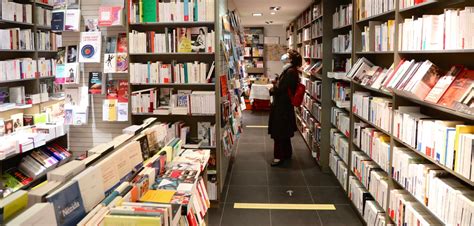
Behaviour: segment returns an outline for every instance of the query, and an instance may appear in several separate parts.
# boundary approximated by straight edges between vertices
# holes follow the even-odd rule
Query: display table
[[[270,102],[271,98],[269,90],[274,86],[271,84],[252,84],[249,98],[252,102],[252,109],[255,110],[269,110],[270,108]]]

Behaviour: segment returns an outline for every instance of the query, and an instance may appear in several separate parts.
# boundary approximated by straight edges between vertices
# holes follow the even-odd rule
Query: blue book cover
[[[184,0],[184,21],[189,21],[189,0]]]
[[[52,12],[51,27],[52,31],[63,31],[64,29],[64,21],[65,15],[64,11],[54,11]]]
[[[47,201],[53,204],[56,217],[57,225],[71,226],[76,225],[86,214],[78,183],[76,182],[72,183],[67,187],[58,192],[47,197]]]

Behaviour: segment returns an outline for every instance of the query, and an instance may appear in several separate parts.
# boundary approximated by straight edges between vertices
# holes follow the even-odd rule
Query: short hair
[[[291,63],[293,66],[300,67],[302,66],[302,58],[300,54],[300,53],[293,49],[289,49],[288,51],[288,55]]]

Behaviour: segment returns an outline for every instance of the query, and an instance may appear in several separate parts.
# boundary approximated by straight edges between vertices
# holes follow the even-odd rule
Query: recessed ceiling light
[[[264,23],[268,24],[272,24],[274,22],[272,21],[267,21]]]
[[[269,13],[272,15],[275,15],[276,13],[277,12],[273,11]]]
[[[279,6],[273,6],[269,8],[271,9],[270,10],[274,11],[278,11],[282,8]]]
[[[262,16],[262,13],[253,13],[252,15],[256,17],[258,16]]]

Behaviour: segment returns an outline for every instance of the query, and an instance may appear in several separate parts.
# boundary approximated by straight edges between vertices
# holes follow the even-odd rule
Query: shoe
[[[272,161],[271,166],[271,167],[275,167],[280,165],[283,164],[283,160],[279,160],[281,161]]]

